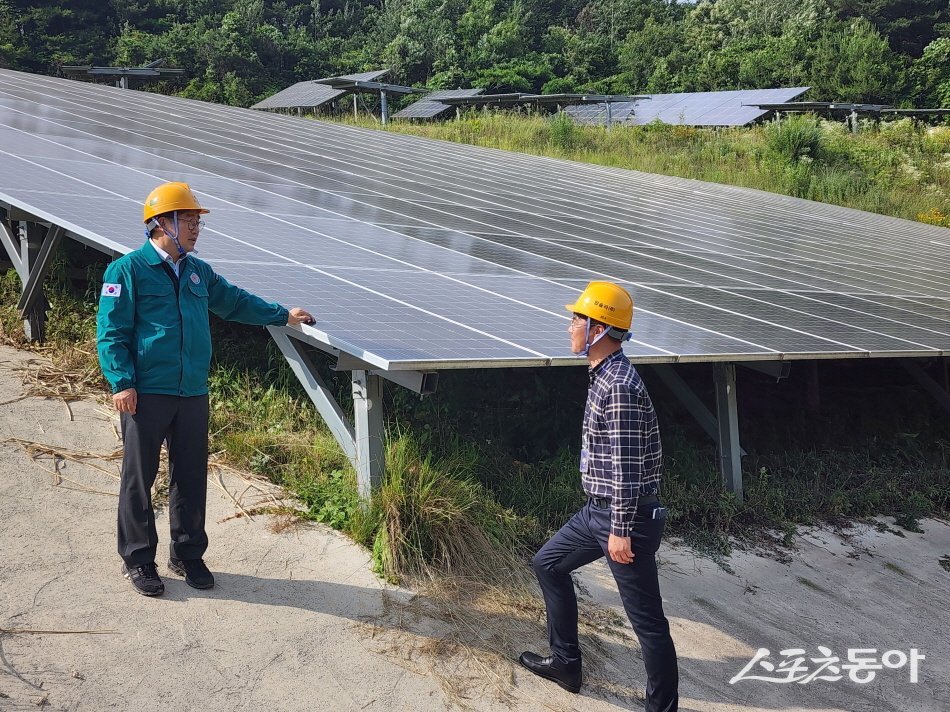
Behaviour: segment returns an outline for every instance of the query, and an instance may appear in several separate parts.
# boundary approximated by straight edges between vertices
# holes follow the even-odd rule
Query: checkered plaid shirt
[[[618,351],[590,370],[590,383],[582,430],[582,445],[589,453],[587,472],[582,474],[582,485],[589,497],[611,500],[611,531],[618,536],[630,536],[639,496],[658,492],[662,471],[662,451],[656,415],[647,390],[638,373],[622,351]]]

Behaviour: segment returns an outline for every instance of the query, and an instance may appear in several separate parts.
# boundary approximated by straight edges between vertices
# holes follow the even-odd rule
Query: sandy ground
[[[320,526],[275,527],[274,516],[236,517],[235,496],[247,506],[267,498],[235,474],[209,486],[209,563],[219,582],[211,591],[196,591],[168,574],[165,597],[150,599],[137,595],[120,575],[114,540],[117,479],[72,461],[61,462],[58,483],[49,458],[35,463],[10,437],[105,455],[118,448],[112,413],[92,400],[71,403],[71,415],[62,401],[25,397],[18,369],[34,357],[0,346],[0,524],[0,710],[353,710],[532,709],[601,711],[640,708],[635,696],[644,683],[637,644],[615,637],[606,643],[610,658],[604,673],[617,684],[613,695],[601,687],[573,696],[508,664],[481,669],[483,657],[452,649],[445,660],[435,654],[446,623],[426,617],[414,593],[384,584],[371,573],[367,553],[335,532]],[[939,562],[950,559],[950,525],[927,520],[923,535],[861,526],[842,534],[819,529],[801,535],[788,563],[746,552],[731,557],[732,574],[678,546],[662,548],[661,582],[680,658],[682,709],[701,712],[949,710],[950,699],[950,574]],[[803,684],[745,680],[729,683],[762,647],[776,666],[787,659],[779,651],[802,647],[809,672],[818,670],[819,645],[846,661],[849,648],[918,649],[927,658],[919,663],[919,682],[910,683],[908,668],[880,670],[871,683],[818,680]],[[617,593],[603,563],[581,571],[578,582],[591,601],[619,610]],[[162,511],[158,523],[161,540],[167,543],[167,518]],[[537,647],[545,632],[539,620],[536,635],[525,647]],[[758,665],[749,675],[782,677]],[[115,473],[115,462],[99,462],[98,466]]]

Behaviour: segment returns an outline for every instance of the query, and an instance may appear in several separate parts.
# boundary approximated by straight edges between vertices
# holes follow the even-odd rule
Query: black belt
[[[656,494],[641,495],[637,502],[637,507],[657,506],[660,501]],[[607,498],[601,498],[589,497],[589,501],[593,506],[604,509],[611,507],[611,500]]]

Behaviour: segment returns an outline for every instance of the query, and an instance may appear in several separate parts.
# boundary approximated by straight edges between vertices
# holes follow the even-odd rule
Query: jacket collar
[[[164,261],[151,241],[151,239],[146,239],[145,243],[140,250],[144,257],[147,263],[153,266],[160,266]],[[179,278],[183,277],[189,270],[189,265],[191,265],[191,260],[187,259],[187,254],[179,259]]]

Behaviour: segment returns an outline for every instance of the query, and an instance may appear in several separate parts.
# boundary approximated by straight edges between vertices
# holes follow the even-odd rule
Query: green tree
[[[924,50],[921,57],[914,63],[911,72],[914,94],[918,106],[927,108],[950,107],[950,37],[942,37],[932,41]]]
[[[871,23],[886,39],[894,52],[916,58],[921,56],[925,47],[929,45],[938,35],[945,32],[950,21],[950,4],[945,0],[832,0],[832,5],[838,17],[845,20],[856,19],[864,19]]]
[[[824,31],[810,53],[810,83],[814,88],[815,95],[823,99],[850,102],[895,103],[901,95],[905,81],[903,61],[891,51],[886,39],[866,20],[858,19],[849,24],[837,23]]]

